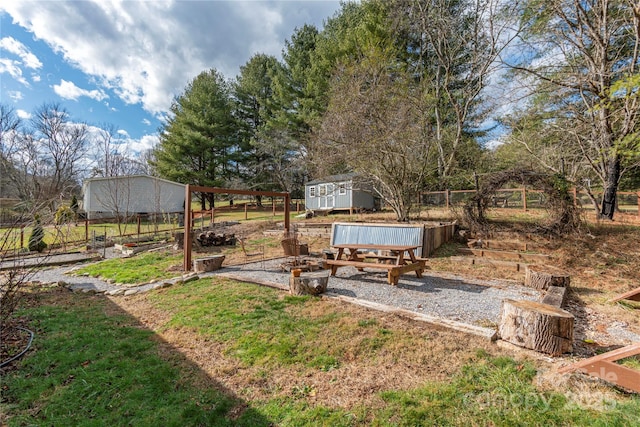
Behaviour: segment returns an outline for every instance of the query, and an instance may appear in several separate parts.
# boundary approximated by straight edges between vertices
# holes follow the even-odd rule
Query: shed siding
[[[83,207],[87,214],[89,219],[109,217],[115,216],[117,212],[128,215],[139,213],[155,213],[178,212],[184,210],[185,187],[181,184],[156,179],[151,177],[135,176],[131,177],[121,177],[110,179],[98,179],[85,181]]]
[[[374,198],[371,194],[363,191],[353,190],[353,207],[361,208],[366,209],[372,209],[375,207]]]
[[[373,209],[375,206],[375,201],[373,195],[367,192],[353,188],[353,183],[350,179],[349,181],[331,182],[326,182],[316,181],[312,184],[305,185],[305,201],[306,209],[311,210],[317,210],[322,209],[320,202],[321,198],[319,189],[320,185],[329,184],[334,184],[333,199],[333,208],[338,209],[349,209],[354,208]],[[310,197],[310,188],[315,187],[315,197]],[[345,194],[340,194],[340,186],[344,184],[345,190]]]
[[[319,203],[318,190],[317,185],[307,185],[305,188],[305,205],[307,210],[315,210],[319,209]],[[315,188],[315,196],[313,197],[310,196],[310,192],[312,187]]]

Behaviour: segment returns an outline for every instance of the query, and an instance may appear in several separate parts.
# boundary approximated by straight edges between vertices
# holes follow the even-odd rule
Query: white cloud
[[[20,67],[20,63],[17,61],[11,60],[7,58],[0,58],[0,74],[7,73],[14,79],[25,86],[29,86],[29,84],[24,77],[22,73],[22,69]]]
[[[9,91],[8,94],[9,97],[15,102],[22,100],[24,97],[21,91]]]
[[[88,90],[80,88],[73,83],[62,79],[59,85],[53,85],[52,87],[55,93],[61,97],[67,99],[76,100],[81,97],[84,96],[100,101],[109,98],[103,90]]]
[[[41,76],[39,74],[33,73],[32,72],[31,78],[33,82],[37,82],[36,83],[41,81]]]
[[[94,76],[103,89],[112,89],[125,102],[131,104],[141,103],[144,109],[158,117],[170,107],[173,97],[183,91],[188,82],[204,70],[214,67],[230,79],[239,72],[239,68],[258,52],[280,56],[285,38],[290,38],[295,28],[309,22],[320,26],[323,22],[312,22],[312,17],[328,18],[339,8],[339,1],[190,1],[152,1],[129,2],[100,0],[86,1],[34,1],[24,0],[8,2],[0,7],[10,14],[14,21],[48,44],[72,65],[90,76]]]
[[[0,40],[0,49],[3,49],[13,54],[18,56],[21,60],[21,62],[25,67],[33,69],[40,69],[42,66],[42,64],[38,58],[34,54],[30,52],[28,48],[20,42],[11,37],[5,37]]]
[[[25,111],[21,109],[17,109],[16,112],[17,116],[21,119],[26,120],[30,119],[32,115],[28,112]]]
[[[145,118],[146,119],[141,120],[143,121],[141,122],[147,126],[150,126],[151,125],[151,121]]]
[[[129,145],[132,151],[137,153],[141,153],[154,147],[158,144],[159,140],[157,135],[145,135],[138,140],[130,140]]]
[[[117,131],[118,134],[123,136],[125,137],[129,137],[129,135],[127,131],[123,129],[121,129]]]

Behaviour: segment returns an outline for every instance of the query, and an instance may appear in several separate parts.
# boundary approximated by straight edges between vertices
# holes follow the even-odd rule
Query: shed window
[[[316,188],[315,186],[311,186],[310,188],[309,186],[309,197],[315,197],[316,195]]]
[[[347,192],[346,183],[340,183],[339,186],[339,195],[346,195]]]

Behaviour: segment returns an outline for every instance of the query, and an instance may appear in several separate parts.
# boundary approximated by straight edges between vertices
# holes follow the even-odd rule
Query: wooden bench
[[[412,264],[400,265],[372,262],[345,260],[327,260],[326,264],[331,267],[331,275],[335,275],[339,267],[350,266],[354,267],[361,271],[366,268],[375,269],[384,269],[388,270],[387,278],[388,284],[397,285],[401,275],[408,272],[415,271],[417,276],[421,278],[425,265],[424,260],[418,260]]]

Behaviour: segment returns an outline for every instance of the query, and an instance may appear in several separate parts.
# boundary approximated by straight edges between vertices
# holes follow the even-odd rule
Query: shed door
[[[334,184],[330,183],[331,184],[323,184],[319,185],[320,209],[332,208],[335,206],[334,189]]]

